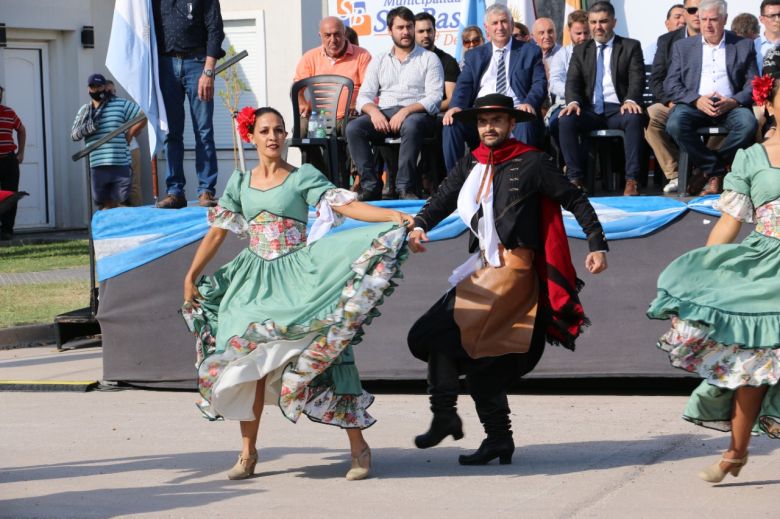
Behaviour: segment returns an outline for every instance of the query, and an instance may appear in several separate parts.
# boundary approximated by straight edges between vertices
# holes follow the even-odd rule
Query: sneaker
[[[198,197],[198,205],[204,207],[213,207],[217,205],[217,202],[213,194],[209,192],[202,192]]]
[[[679,179],[675,178],[670,180],[669,181],[663,188],[663,192],[668,194],[671,193],[676,193],[678,190],[678,180]]]
[[[186,198],[182,195],[174,195],[168,194],[167,196],[156,204],[156,208],[169,209],[177,209],[182,208],[187,206]]]

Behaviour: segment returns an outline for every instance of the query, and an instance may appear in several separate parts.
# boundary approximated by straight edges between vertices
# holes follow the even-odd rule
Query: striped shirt
[[[103,108],[98,123],[98,130],[85,139],[86,146],[90,145],[128,121],[133,119],[141,113],[140,107],[132,101],[116,97],[112,97]],[[89,157],[91,167],[104,166],[129,166],[131,162],[131,156],[124,132],[118,135],[91,153]],[[81,108],[74,122],[79,120],[82,111],[90,108],[91,102]]]
[[[21,122],[16,113],[10,108],[0,104],[0,155],[6,155],[16,151],[16,145],[13,138],[13,131],[18,130],[21,126]]]
[[[368,66],[362,87],[358,96],[356,109],[361,112],[363,106],[369,103],[374,103],[377,97],[380,110],[397,106],[405,107],[419,102],[430,115],[438,114],[443,92],[443,70],[439,58],[432,52],[426,50],[420,46],[416,45],[405,61],[401,62],[394,54],[393,49],[378,55],[372,59]]]

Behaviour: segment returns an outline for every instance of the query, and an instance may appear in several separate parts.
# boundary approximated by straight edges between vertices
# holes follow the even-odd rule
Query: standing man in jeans
[[[159,81],[168,120],[169,130],[165,143],[167,163],[166,188],[167,196],[156,205],[160,208],[181,208],[187,205],[184,188],[185,182],[183,163],[184,97],[188,99],[195,137],[196,169],[198,180],[198,201],[201,206],[215,206],[215,191],[218,169],[213,130],[214,71],[217,60],[226,54],[221,47],[224,38],[223,25],[218,0],[152,0],[152,4],[159,56]]]
[[[26,130],[16,113],[10,108],[2,104],[3,100],[4,88],[0,85],[0,190],[13,191],[18,191],[20,174],[19,165],[23,162],[26,139]],[[16,206],[0,217],[0,240],[10,240],[13,236],[13,230],[16,213]],[[15,130],[18,144],[14,143],[13,136]]]

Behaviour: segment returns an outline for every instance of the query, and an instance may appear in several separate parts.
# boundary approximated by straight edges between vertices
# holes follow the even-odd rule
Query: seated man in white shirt
[[[581,10],[575,10],[568,15],[567,22],[571,43],[557,51],[549,62],[549,92],[555,101],[550,107],[545,117],[545,124],[556,146],[560,149],[558,138],[558,116],[560,111],[565,105],[565,94],[566,80],[569,62],[575,46],[591,39],[588,23],[587,11]]]
[[[752,103],[752,81],[757,72],[754,42],[725,31],[727,15],[725,0],[702,0],[698,10],[702,36],[679,39],[672,47],[672,61],[663,87],[674,106],[665,129],[679,146],[688,153],[693,164],[699,167],[706,178],[706,184],[700,195],[717,194],[722,191],[722,179],[737,150],[746,147],[753,141],[757,128],[757,122],[750,107]],[[730,131],[717,151],[708,148],[696,132],[700,127],[724,126]]]
[[[388,28],[394,46],[388,51],[376,55],[369,64],[356,104],[356,109],[364,114],[350,122],[347,127],[347,138],[349,149],[361,179],[361,190],[358,196],[361,201],[381,199],[382,183],[375,170],[375,157],[371,146],[382,144],[388,136],[399,135],[401,139],[395,188],[399,199],[417,199],[415,192],[418,188],[417,161],[424,137],[431,137],[435,130],[435,117],[439,110],[444,88],[442,64],[436,54],[416,45],[414,31],[415,21],[413,12],[405,7],[391,9],[387,16]]]

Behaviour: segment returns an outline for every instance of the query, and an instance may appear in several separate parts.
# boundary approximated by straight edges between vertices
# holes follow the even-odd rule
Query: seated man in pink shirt
[[[371,55],[368,51],[349,42],[346,37],[345,27],[341,19],[331,16],[323,19],[320,23],[319,33],[323,44],[306,52],[301,58],[296,68],[294,81],[318,75],[339,75],[351,79],[354,84],[351,106],[347,109],[345,96],[340,100],[335,131],[342,137],[350,115],[355,114],[355,104]],[[328,170],[321,152],[318,148],[312,148],[302,153],[304,162],[309,162],[323,172]],[[306,137],[308,119],[311,113],[311,106],[301,91],[299,99],[302,137]]]

